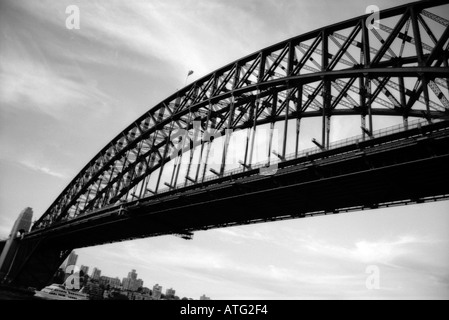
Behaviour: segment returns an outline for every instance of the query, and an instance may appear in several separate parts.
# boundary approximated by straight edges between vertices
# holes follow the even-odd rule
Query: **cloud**
[[[92,113],[104,112],[110,99],[97,88],[94,82],[86,82],[82,79],[78,79],[72,74],[61,74],[45,67],[42,64],[33,62],[30,60],[17,60],[13,58],[7,58],[0,61],[0,69],[2,72],[0,76],[0,100],[3,105],[14,105],[14,108],[18,108],[38,110],[52,117],[59,119],[67,117],[69,113],[78,111],[85,112],[88,110]]]
[[[204,75],[219,67],[260,48],[255,39],[264,42],[268,41],[261,30],[270,27],[264,24],[264,17],[253,13],[262,4],[254,2],[247,4],[236,3],[230,4],[220,1],[208,1],[199,5],[194,1],[151,1],[115,2],[112,7],[109,1],[67,1],[18,2],[13,4],[34,19],[39,19],[38,24],[45,25],[51,41],[43,40],[54,50],[79,61],[85,61],[124,67],[147,72],[154,70],[155,64],[149,62],[156,59],[164,61],[167,66],[175,66],[178,71],[195,70],[194,77]],[[77,4],[80,9],[80,30],[65,30],[66,6]],[[70,36],[81,46],[71,51],[63,45]],[[248,23],[252,24],[249,32],[255,33],[247,38],[241,30],[248,27]],[[276,8],[273,4],[262,6]],[[218,16],[217,12],[228,12]]]
[[[327,298],[334,299],[376,299],[432,297],[447,296],[449,275],[446,268],[449,257],[444,251],[447,247],[447,242],[427,236],[419,236],[415,234],[406,234],[393,237],[382,237],[378,239],[362,239],[343,244],[339,240],[331,243],[328,238],[308,232],[298,232],[291,228],[282,226],[273,233],[264,224],[253,228],[237,227],[217,231],[221,240],[230,244],[256,250],[259,255],[269,251],[273,258],[266,260],[259,258],[256,266],[247,259],[239,262],[241,269],[237,264],[225,270],[231,282],[243,282],[251,288],[269,288],[272,298],[277,296],[282,297],[286,296],[301,299]],[[376,291],[367,290],[365,283],[367,277],[366,268],[371,265],[377,265],[381,271],[381,289]],[[289,258],[284,257],[278,266],[277,257],[289,252]],[[255,249],[262,246],[263,250]]]
[[[371,241],[361,240],[356,242],[353,247],[350,248],[342,246],[338,246],[318,241],[311,241],[303,246],[310,251],[341,259],[346,259],[356,261],[363,263],[378,263],[389,264],[398,256],[406,254],[410,251],[408,246],[412,245],[416,245],[428,242],[428,240],[418,238],[411,236],[401,236],[394,240],[385,240]]]
[[[328,238],[314,237],[308,232],[301,232],[281,223],[277,229],[267,224],[254,226],[221,229],[198,234],[194,241],[185,242],[173,237],[161,237],[93,248],[83,249],[94,254],[96,259],[101,258],[109,276],[124,275],[131,269],[137,269],[146,286],[157,282],[165,287],[175,287],[181,295],[195,296],[212,291],[215,299],[378,299],[441,297],[447,292],[448,273],[444,267],[448,265],[442,261],[429,261],[431,257],[440,256],[444,261],[444,254],[436,253],[430,249],[438,245],[442,251],[448,245],[433,238],[407,234],[377,239],[362,239],[343,245]],[[367,277],[366,267],[373,264],[381,268],[381,290],[369,291],[365,285]],[[118,267],[110,266],[109,261],[121,261],[120,265],[123,271],[115,271]]]
[[[31,160],[20,160],[19,163],[24,166],[32,170],[45,174],[62,179],[64,179],[64,180],[68,178],[68,176],[64,174],[50,169],[44,166],[31,162]]]
[[[248,230],[243,227],[232,227],[234,228],[219,229],[215,231],[220,235],[220,240],[227,242],[232,242],[238,244],[242,243],[245,241],[263,241],[265,242],[270,240],[270,238],[267,234],[263,235],[260,231],[252,230]]]

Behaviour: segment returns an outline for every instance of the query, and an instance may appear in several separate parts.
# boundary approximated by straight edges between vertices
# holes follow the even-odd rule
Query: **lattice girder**
[[[223,67],[185,87],[152,108],[126,128],[93,158],[70,183],[32,228],[42,228],[56,222],[74,218],[85,213],[129,198],[131,189],[141,183],[142,187],[138,194],[130,194],[135,199],[149,196],[147,188],[141,182],[169,162],[174,152],[179,152],[180,156],[190,148],[177,149],[172,139],[177,132],[192,132],[194,122],[200,123],[203,132],[210,128],[222,133],[227,129],[243,129],[270,123],[310,117],[328,117],[340,115],[360,115],[364,121],[366,116],[385,115],[404,117],[420,117],[428,119],[447,119],[449,114],[448,90],[449,24],[447,18],[439,15],[449,12],[447,1],[422,1],[382,11],[380,29],[368,29],[366,25],[367,15],[362,16],[329,26],[292,38],[249,55]],[[322,144],[330,138],[323,129]],[[187,136],[183,141],[194,144],[194,139]],[[441,6],[446,10],[435,10]]]

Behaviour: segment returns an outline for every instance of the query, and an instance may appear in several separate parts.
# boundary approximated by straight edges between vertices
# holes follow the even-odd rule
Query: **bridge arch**
[[[270,46],[231,63],[205,76],[175,93],[146,112],[108,143],[80,172],[68,185],[32,228],[36,230],[64,220],[69,220],[103,207],[117,204],[121,202],[144,198],[161,192],[163,170],[168,167],[173,155],[177,150],[174,139],[177,132],[186,132],[181,143],[193,144],[201,154],[207,155],[208,141],[194,141],[195,132],[217,132],[227,139],[226,130],[246,129],[249,137],[262,125],[269,125],[271,130],[276,123],[283,123],[284,128],[294,125],[298,134],[289,138],[294,143],[297,156],[301,119],[321,118],[321,135],[316,142],[323,150],[330,146],[331,118],[335,116],[360,116],[360,122],[354,125],[360,128],[362,139],[367,139],[374,133],[373,116],[400,116],[406,128],[410,117],[421,118],[428,122],[447,120],[449,116],[449,46],[449,17],[442,17],[440,13],[449,12],[447,1],[423,1],[381,11],[379,29],[370,29],[365,25],[368,14],[306,33]],[[207,157],[201,168],[197,167],[194,177],[184,177],[182,185],[201,182],[207,171]],[[251,137],[246,145],[245,155],[242,155],[242,171],[251,166]],[[177,188],[179,168],[174,168],[169,188]],[[226,169],[226,149],[223,149],[223,160],[217,175],[222,176]],[[175,161],[192,149],[184,146]],[[279,154],[280,158],[287,156],[285,142]],[[149,188],[150,178],[156,181],[154,189]],[[287,129],[283,129],[283,141],[287,141]]]

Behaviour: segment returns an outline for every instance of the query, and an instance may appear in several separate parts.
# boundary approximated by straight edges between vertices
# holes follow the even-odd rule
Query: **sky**
[[[191,82],[235,60],[272,44],[318,28],[363,14],[368,6],[374,4],[383,9],[403,4],[409,1],[373,0],[333,1],[253,0],[69,1],[0,0],[0,238],[6,238],[18,214],[26,207],[33,208],[35,220],[41,216],[63,189],[95,154],[135,119],[183,86],[189,69],[195,73],[186,80]],[[79,264],[100,268],[103,275],[122,278],[133,268],[148,288],[159,283],[165,289],[173,287],[178,296],[198,299],[202,294],[218,299],[449,299],[449,201],[435,203],[383,209],[198,232],[190,242],[170,235],[76,250]],[[80,11],[80,29],[68,29],[66,7],[76,4]],[[373,265],[378,272],[379,286],[373,289],[367,287]]]

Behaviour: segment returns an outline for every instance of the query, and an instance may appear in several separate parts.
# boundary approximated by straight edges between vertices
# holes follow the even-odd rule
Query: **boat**
[[[53,284],[46,287],[41,290],[36,292],[34,296],[45,299],[58,300],[89,300],[89,294],[81,292],[83,289],[76,291],[68,290],[64,285],[58,284]]]

